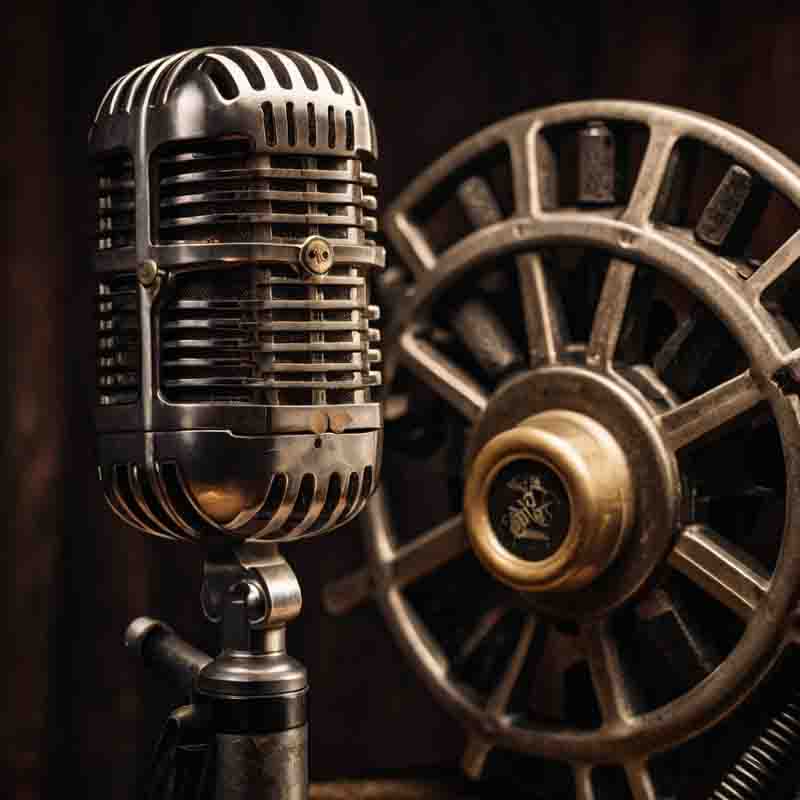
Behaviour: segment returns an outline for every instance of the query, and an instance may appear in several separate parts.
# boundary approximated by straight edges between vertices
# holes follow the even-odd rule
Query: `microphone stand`
[[[221,626],[221,652],[214,660],[183,640],[162,622],[144,617],[132,621],[126,634],[126,645],[136,648],[146,662],[189,693],[192,701],[170,714],[157,748],[147,796],[149,800],[306,800],[308,795],[306,698],[308,687],[305,667],[285,652],[286,624],[300,613],[302,601],[298,580],[275,544],[251,541],[236,544],[224,543],[210,548],[205,564],[201,601],[206,618]]]

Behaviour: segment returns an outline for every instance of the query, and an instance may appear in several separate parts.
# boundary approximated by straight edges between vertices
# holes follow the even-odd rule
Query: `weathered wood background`
[[[144,61],[196,44],[257,43],[314,52],[339,66],[360,85],[373,110],[381,140],[380,201],[384,205],[431,160],[477,129],[519,110],[563,100],[612,96],[660,101],[699,110],[746,128],[800,161],[800,13],[786,5],[672,2],[604,5],[567,2],[516,4],[485,1],[469,3],[287,2],[91,2],[82,6],[31,0],[17,4],[3,26],[5,136],[1,156],[6,362],[3,506],[7,524],[2,543],[2,727],[0,794],[26,800],[74,792],[85,800],[131,798],[164,711],[175,698],[123,650],[121,636],[129,619],[145,612],[160,616],[200,644],[211,645],[212,632],[198,620],[200,556],[190,549],[152,541],[123,529],[104,508],[95,478],[92,446],[91,288],[88,241],[86,135],[93,110],[111,80]],[[292,651],[306,662],[313,682],[312,773],[320,778],[418,770],[430,765],[455,766],[462,744],[460,731],[433,704],[402,662],[375,609],[365,607],[344,620],[325,617],[319,598],[323,581],[341,574],[358,559],[358,543],[352,530],[288,551],[304,586],[306,611],[291,633]]]

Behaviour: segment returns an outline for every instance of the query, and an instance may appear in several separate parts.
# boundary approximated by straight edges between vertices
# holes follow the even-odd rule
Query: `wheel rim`
[[[461,517],[454,516],[410,543],[399,546],[385,498],[379,494],[370,504],[363,518],[372,591],[402,649],[432,692],[471,732],[464,767],[477,775],[490,748],[501,747],[572,763],[577,797],[592,798],[592,770],[596,764],[621,763],[634,798],[656,797],[646,760],[694,735],[732,711],[765,675],[784,645],[795,600],[800,546],[795,530],[798,435],[797,399],[791,375],[799,354],[764,299],[800,256],[800,235],[794,235],[769,255],[744,281],[736,272],[735,259],[708,245],[709,236],[696,228],[692,237],[655,219],[675,168],[677,148],[687,139],[721,150],[752,176],[758,176],[797,207],[800,200],[800,171],[781,154],[734,128],[698,115],[647,104],[602,102],[569,104],[515,117],[478,134],[446,155],[411,185],[387,213],[388,236],[414,276],[414,294],[402,303],[387,335],[385,384],[391,386],[399,366],[409,370],[469,422],[472,437],[484,427],[494,395],[427,343],[419,332],[438,301],[477,267],[510,256],[515,262],[527,333],[526,373],[545,373],[563,367],[625,383],[615,356],[636,273],[653,270],[686,289],[719,320],[746,356],[748,368],[697,396],[650,412],[665,449],[666,471],[680,472],[678,456],[765,400],[779,431],[783,453],[787,501],[780,554],[771,575],[739,559],[739,553],[678,512],[677,496],[668,523],[676,526],[676,539],[663,547],[670,564],[738,615],[745,625],[740,639],[715,670],[667,704],[640,714],[632,705],[609,614],[592,617],[579,625],[578,640],[584,649],[602,719],[592,730],[563,729],[511,716],[506,710],[546,608],[527,613],[501,679],[488,696],[479,696],[453,678],[449,660],[404,595],[404,589],[458,555],[467,547]],[[647,128],[648,142],[626,203],[612,215],[600,207],[560,208],[552,201],[551,155],[545,134],[550,128],[593,121],[636,123]],[[438,254],[410,212],[441,183],[498,145],[509,148],[514,212],[502,220],[492,209],[492,196],[478,183],[470,216],[477,228]],[[608,265],[586,345],[569,350],[554,318],[543,250],[564,245],[580,246],[607,254]],[[677,474],[673,474],[675,496],[680,493]],[[467,462],[478,447],[472,442]]]

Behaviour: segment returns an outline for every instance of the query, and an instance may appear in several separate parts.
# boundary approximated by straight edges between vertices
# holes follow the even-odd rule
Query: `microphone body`
[[[244,47],[213,47],[186,51],[139,67],[115,82],[102,101],[88,139],[97,178],[97,234],[93,259],[97,282],[97,424],[99,473],[110,508],[125,522],[148,534],[188,541],[284,541],[329,531],[357,514],[378,481],[382,433],[381,411],[372,394],[378,383],[377,308],[369,304],[369,272],[384,265],[384,250],[373,242],[376,178],[364,169],[378,156],[374,127],[362,95],[340,71],[325,62],[289,51]]]

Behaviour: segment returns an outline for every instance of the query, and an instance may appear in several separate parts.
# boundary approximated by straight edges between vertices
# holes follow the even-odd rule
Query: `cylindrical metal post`
[[[306,800],[308,795],[307,752],[307,724],[279,732],[260,735],[220,734],[216,736],[215,800]]]

